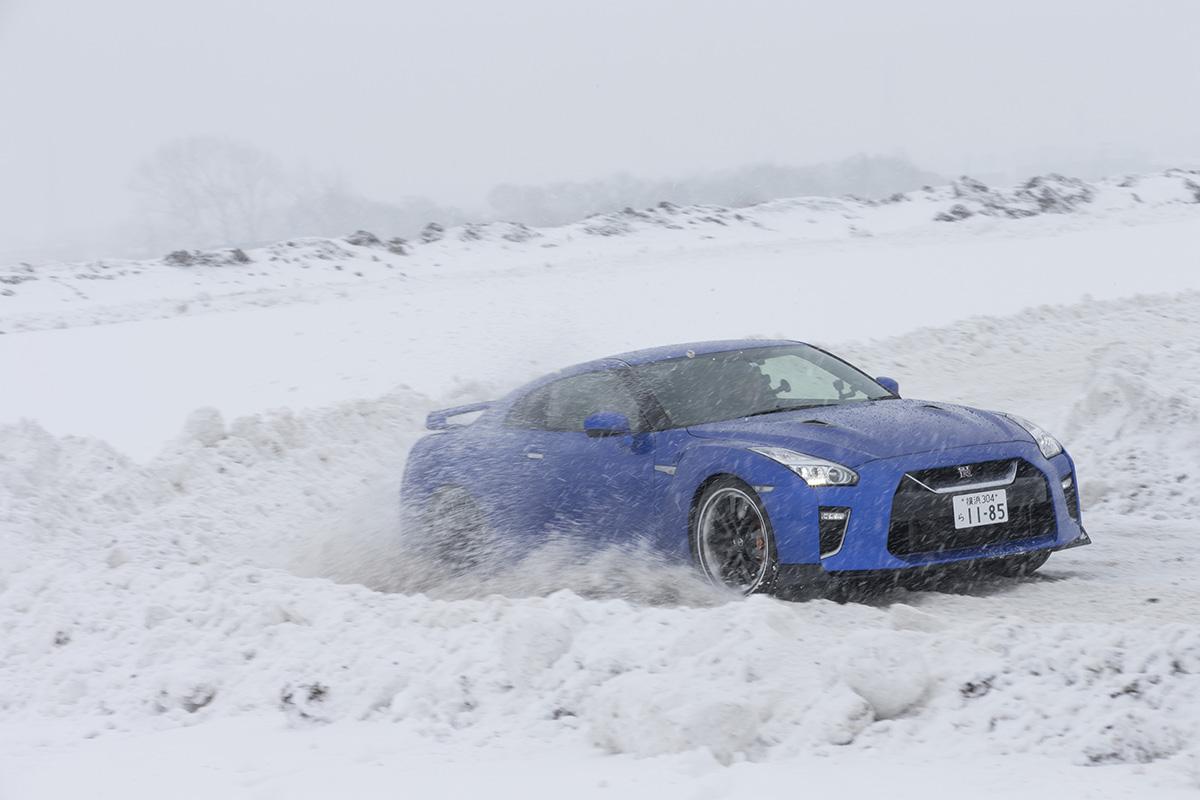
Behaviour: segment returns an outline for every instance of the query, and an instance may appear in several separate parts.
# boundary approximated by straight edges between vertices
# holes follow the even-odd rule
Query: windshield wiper
[[[827,406],[830,403],[814,403],[812,404],[803,404],[784,406],[757,411],[744,415],[745,418],[776,413]]]

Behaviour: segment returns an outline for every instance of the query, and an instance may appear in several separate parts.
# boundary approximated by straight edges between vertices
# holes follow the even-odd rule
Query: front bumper
[[[1039,550],[1063,549],[1091,542],[1082,527],[1077,508],[1070,508],[1061,483],[1068,477],[1075,483],[1074,465],[1066,452],[1047,461],[1034,443],[1010,442],[999,444],[956,448],[869,462],[855,467],[860,481],[853,487],[810,488],[798,479],[781,481],[760,495],[774,527],[780,563],[818,565],[827,573],[904,569],[998,557]],[[1034,468],[1032,474],[1045,475],[1045,488],[1040,499],[1047,504],[1038,518],[1014,516],[1000,537],[953,538],[951,520],[946,512],[947,545],[939,548],[918,548],[922,552],[903,552],[892,529],[893,502],[906,472],[994,461],[1004,459],[1022,459]],[[849,509],[848,521],[839,547],[822,550],[818,533],[821,507]]]

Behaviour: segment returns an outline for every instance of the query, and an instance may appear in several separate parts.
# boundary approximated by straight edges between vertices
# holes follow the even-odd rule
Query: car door
[[[539,543],[552,514],[558,483],[553,469],[548,469],[544,462],[548,438],[554,435],[546,429],[546,412],[551,385],[543,385],[533,389],[513,404],[506,416],[487,435],[482,449],[486,450],[488,502],[492,524],[510,534],[512,543],[526,545]]]
[[[544,474],[542,489],[549,505],[548,529],[582,534],[592,541],[625,541],[656,531],[670,482],[669,472],[654,469],[661,454],[657,434],[648,430],[648,410],[636,394],[626,366],[617,361],[613,367],[564,378],[548,386],[544,434],[538,440]],[[621,413],[630,419],[632,434],[592,437],[584,431],[584,420],[599,412]]]

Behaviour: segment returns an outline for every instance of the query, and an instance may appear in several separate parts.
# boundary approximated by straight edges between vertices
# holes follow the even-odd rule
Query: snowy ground
[[[0,798],[436,796],[750,797],[835,788],[848,796],[943,797],[1193,797],[1200,789],[1200,599],[1194,571],[1200,510],[1200,292],[1200,206],[1189,200],[1186,172],[1088,187],[1090,200],[1056,212],[1010,219],[1023,197],[960,186],[881,206],[806,199],[747,211],[671,209],[680,229],[642,220],[614,236],[563,228],[521,241],[451,232],[400,257],[383,248],[316,242],[251,251],[252,266],[119,266],[116,279],[73,279],[96,265],[37,268],[0,301],[0,574]],[[1036,578],[915,593],[895,590],[861,604],[735,599],[636,552],[583,556],[561,544],[478,585],[431,585],[404,554],[393,501],[403,457],[429,407],[495,393],[545,369],[632,346],[757,333],[829,343],[875,372],[900,377],[904,393],[1019,411],[1058,432],[1079,460],[1087,526],[1097,545],[1056,555]],[[933,222],[957,204],[975,210],[967,220]]]

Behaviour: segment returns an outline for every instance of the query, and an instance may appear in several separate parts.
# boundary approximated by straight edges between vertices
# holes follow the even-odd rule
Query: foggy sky
[[[1200,154],[1200,4],[1194,1],[1016,0],[988,4],[947,0],[803,2],[606,0],[602,3],[542,0],[392,2],[359,0],[0,0],[0,253],[113,228],[132,215],[129,174],[139,160],[171,138],[206,134],[242,140],[271,151],[289,163],[341,176],[358,191],[383,201],[418,194],[470,208],[497,182],[534,183],[602,177],[618,171],[658,177],[767,161],[803,165],[860,153],[906,155],[922,167],[949,174],[1112,155],[1157,164],[1195,162]]]

